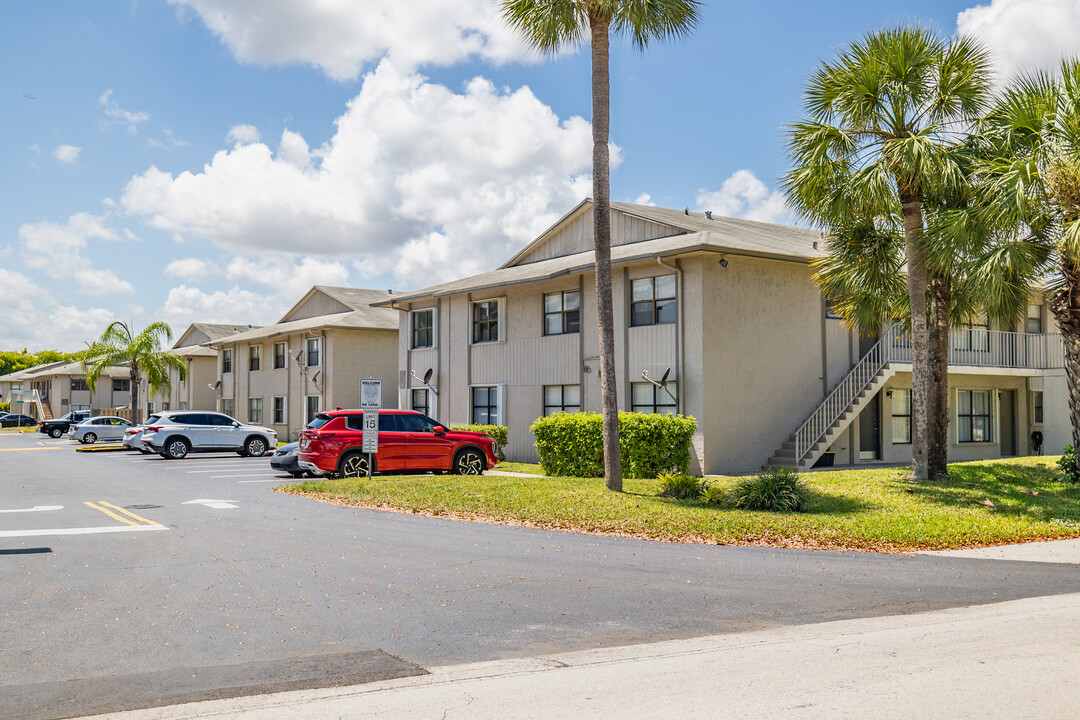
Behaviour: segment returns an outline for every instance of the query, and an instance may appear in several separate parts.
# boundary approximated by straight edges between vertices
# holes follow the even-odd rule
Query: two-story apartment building
[[[624,410],[679,413],[696,417],[699,429],[692,446],[696,466],[708,474],[752,471],[769,462],[810,465],[831,448],[843,463],[910,460],[910,357],[904,355],[907,340],[886,329],[881,338],[859,338],[830,313],[809,265],[825,251],[821,235],[812,230],[625,203],[611,203],[612,253],[619,405]],[[498,270],[400,295],[382,304],[400,310],[399,402],[447,423],[488,422],[509,426],[508,458],[536,460],[529,424],[537,417],[559,411],[600,410],[600,394],[591,201],[585,200]],[[952,458],[971,459],[1030,452],[1032,431],[1044,432],[1046,452],[1060,452],[1069,432],[1062,404],[1050,390],[1062,382],[1060,337],[1052,334],[1044,307],[1034,303],[1027,326],[1012,332],[977,325],[956,330],[951,370]]]
[[[217,409],[218,352],[204,344],[258,328],[250,325],[215,324],[211,323],[192,323],[178,338],[170,350],[186,360],[188,365],[188,376],[182,380],[176,370],[169,368],[170,389],[168,394],[154,394],[146,400],[146,416],[160,410],[213,410]]]
[[[301,429],[321,410],[339,407],[358,408],[360,378],[380,378],[391,388],[398,377],[398,319],[396,311],[371,305],[390,299],[386,291],[322,286],[314,286],[276,323],[203,343],[217,353],[216,408],[246,422],[266,425],[276,430],[280,438],[297,438]],[[396,407],[396,394],[389,392],[382,397],[387,407]]]
[[[130,371],[125,367],[108,367],[99,378],[93,391],[86,382],[86,374],[79,362],[59,362],[37,366],[0,377],[0,398],[11,403],[11,412],[21,413],[44,419],[61,416],[73,410],[83,410],[106,413],[111,409],[125,407],[130,403]]]

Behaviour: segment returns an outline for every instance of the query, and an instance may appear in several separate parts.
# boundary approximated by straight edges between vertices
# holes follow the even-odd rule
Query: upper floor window
[[[85,378],[73,378],[71,381],[71,391],[88,391],[89,389],[87,382]]]
[[[112,384],[112,388],[114,392],[130,392],[130,380],[126,379],[113,379]]]
[[[1029,304],[1027,310],[1025,321],[1025,333],[1041,334],[1043,332],[1042,313],[1041,306],[1036,304]]]
[[[649,278],[631,280],[631,326],[642,326],[676,322],[676,277],[674,274]]]
[[[273,369],[282,369],[286,367],[287,359],[287,344],[284,342],[278,342],[274,344],[274,348]]]
[[[249,371],[259,371],[261,368],[261,346],[249,346]]]
[[[551,335],[580,332],[580,292],[575,290],[543,294],[544,308],[544,335]]]
[[[991,413],[992,399],[990,390],[957,390],[957,414],[958,442],[963,443],[976,442],[992,442]]]
[[[562,412],[572,413],[580,411],[581,407],[580,394],[580,385],[574,384],[572,385],[554,385],[544,386],[544,415],[547,416]]]
[[[309,338],[306,343],[306,366],[312,367],[321,365],[321,342],[320,338]]]
[[[472,343],[495,342],[502,339],[500,320],[501,301],[497,299],[472,303]]]
[[[955,349],[962,350],[989,351],[990,347],[988,317],[984,314],[974,316],[967,322],[960,324],[953,334],[953,344]]]
[[[675,415],[677,408],[676,400],[677,394],[676,382],[668,382],[663,389],[650,382],[638,382],[631,385],[632,412]]]
[[[430,308],[411,312],[411,335],[412,349],[432,348],[435,344],[434,325],[434,318],[435,312],[434,308]]]
[[[222,372],[223,374],[232,372],[232,349],[225,349],[222,353]]]

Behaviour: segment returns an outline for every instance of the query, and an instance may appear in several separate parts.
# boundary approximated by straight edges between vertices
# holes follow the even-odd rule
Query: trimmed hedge
[[[690,461],[690,440],[696,429],[696,421],[691,417],[619,412],[620,451],[624,476],[628,478],[655,478],[664,473],[685,473]],[[552,416],[539,418],[531,426],[541,465],[546,475],[580,477],[603,477],[602,415],[595,413],[560,413]]]
[[[504,426],[490,425],[471,424],[467,425],[452,426],[450,429],[454,431],[461,431],[485,433],[492,437],[498,444],[499,447],[498,454],[500,462],[505,460],[504,450],[508,442],[508,428]]]

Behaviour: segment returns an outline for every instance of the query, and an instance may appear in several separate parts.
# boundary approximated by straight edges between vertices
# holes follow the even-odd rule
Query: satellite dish
[[[662,377],[659,384],[662,387],[666,386],[668,378],[672,369],[669,367],[665,372]]]
[[[221,384],[221,380],[218,380],[214,383],[213,388],[213,389],[217,390],[220,386]]]
[[[322,371],[317,371],[312,375],[311,382],[316,383],[321,372]]]
[[[298,351],[295,357],[295,360],[297,363],[301,362],[303,354],[303,350],[298,350]]]
[[[428,384],[433,374],[433,368],[429,368],[425,373],[423,379],[423,383]]]

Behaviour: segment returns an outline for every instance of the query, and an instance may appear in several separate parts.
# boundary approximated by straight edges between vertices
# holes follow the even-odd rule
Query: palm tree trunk
[[[142,420],[141,413],[139,391],[140,376],[137,367],[132,364],[129,375],[130,391],[130,403],[132,419],[133,424],[141,424]]]
[[[610,19],[596,14],[590,16],[592,75],[592,100],[594,236],[601,383],[605,482],[609,490],[622,492],[622,471],[619,444],[618,400],[614,351],[614,329],[610,248],[609,127],[610,123],[609,34]]]
[[[921,204],[921,193],[917,190],[901,188],[900,193],[904,222],[906,256],[908,268],[907,281],[911,315],[912,389],[912,478],[918,480],[928,479],[928,412],[932,386],[928,352],[927,295],[928,287],[925,248],[923,238],[923,220]]]
[[[1049,303],[1058,323],[1063,342],[1071,427],[1072,445],[1074,449],[1080,448],[1080,278],[1068,258],[1063,258],[1060,264],[1060,269],[1066,283],[1066,289]]]
[[[948,398],[949,394],[948,379],[948,357],[951,322],[952,278],[935,274],[930,277],[930,315],[928,333],[928,366],[931,382],[927,405],[927,478],[934,480],[945,480],[949,478],[947,466],[948,460]]]

